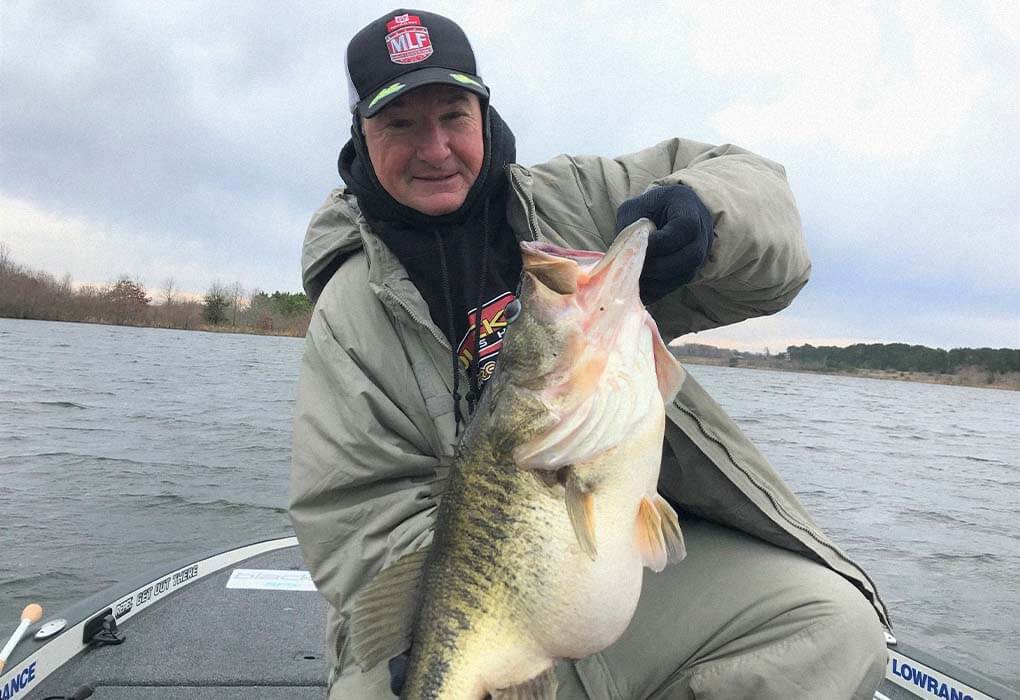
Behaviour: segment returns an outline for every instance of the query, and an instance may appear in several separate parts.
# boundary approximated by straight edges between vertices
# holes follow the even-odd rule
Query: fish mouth
[[[563,258],[574,261],[580,264],[595,264],[606,255],[600,252],[568,248],[545,242],[535,241],[524,241],[520,245],[529,252],[541,257],[548,257]]]
[[[585,288],[590,294],[597,289],[610,292],[618,297],[636,293],[650,232],[655,228],[653,223],[647,219],[640,219],[621,231],[606,252],[572,249],[549,243],[525,241],[521,243],[523,271],[530,274],[545,286],[560,294],[574,294]]]
[[[642,269],[650,233],[655,230],[655,226],[648,218],[642,218],[623,229],[614,240],[608,251],[589,273],[591,278],[605,276],[609,278],[602,284],[611,283],[614,287],[621,284],[624,288],[619,291],[625,293],[636,292],[638,280]]]

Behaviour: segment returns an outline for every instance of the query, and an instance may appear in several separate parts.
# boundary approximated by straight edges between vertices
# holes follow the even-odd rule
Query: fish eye
[[[522,307],[519,299],[515,298],[509,302],[505,308],[505,319],[508,324],[512,323],[520,314]]]

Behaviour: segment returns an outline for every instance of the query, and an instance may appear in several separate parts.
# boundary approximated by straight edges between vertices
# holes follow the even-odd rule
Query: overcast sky
[[[683,339],[774,352],[798,343],[907,342],[943,347],[1020,345],[1020,2],[663,3],[621,2],[555,3],[518,0],[511,3],[430,3],[423,7],[449,15],[468,31],[496,105],[517,136],[519,162],[529,165],[562,153],[616,156],[674,136],[743,146],[784,164],[799,204],[814,267],[812,280],[790,308],[778,315]],[[338,182],[336,156],[350,129],[342,54],[350,37],[364,24],[394,7],[370,2],[48,1],[0,0],[0,238],[17,262],[80,282],[108,282],[125,273],[157,290],[170,275],[181,289],[202,292],[213,280],[266,290],[300,290],[299,250],[309,216]]]

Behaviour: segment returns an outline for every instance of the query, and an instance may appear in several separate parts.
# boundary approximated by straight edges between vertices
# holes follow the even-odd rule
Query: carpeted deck
[[[85,683],[94,687],[94,700],[199,700],[212,697],[222,700],[296,698],[325,698],[325,682],[328,670],[324,657],[326,603],[317,592],[229,589],[225,586],[234,568],[299,570],[304,568],[297,546],[257,556],[201,580],[136,615],[120,627],[127,640],[121,645],[100,647],[78,656],[25,695],[30,700],[70,695]]]

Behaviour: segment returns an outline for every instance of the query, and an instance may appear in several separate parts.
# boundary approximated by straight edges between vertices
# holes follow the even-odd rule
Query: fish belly
[[[556,576],[547,583],[546,609],[533,620],[533,632],[550,655],[560,658],[580,658],[602,650],[617,640],[629,624],[639,600],[645,565],[636,544],[637,515],[642,498],[656,494],[663,430],[661,422],[651,420],[640,434],[588,464],[575,467],[582,480],[590,475],[595,479],[594,502],[597,557],[593,560],[580,548],[566,514],[560,531],[568,534],[561,552],[561,565]]]

